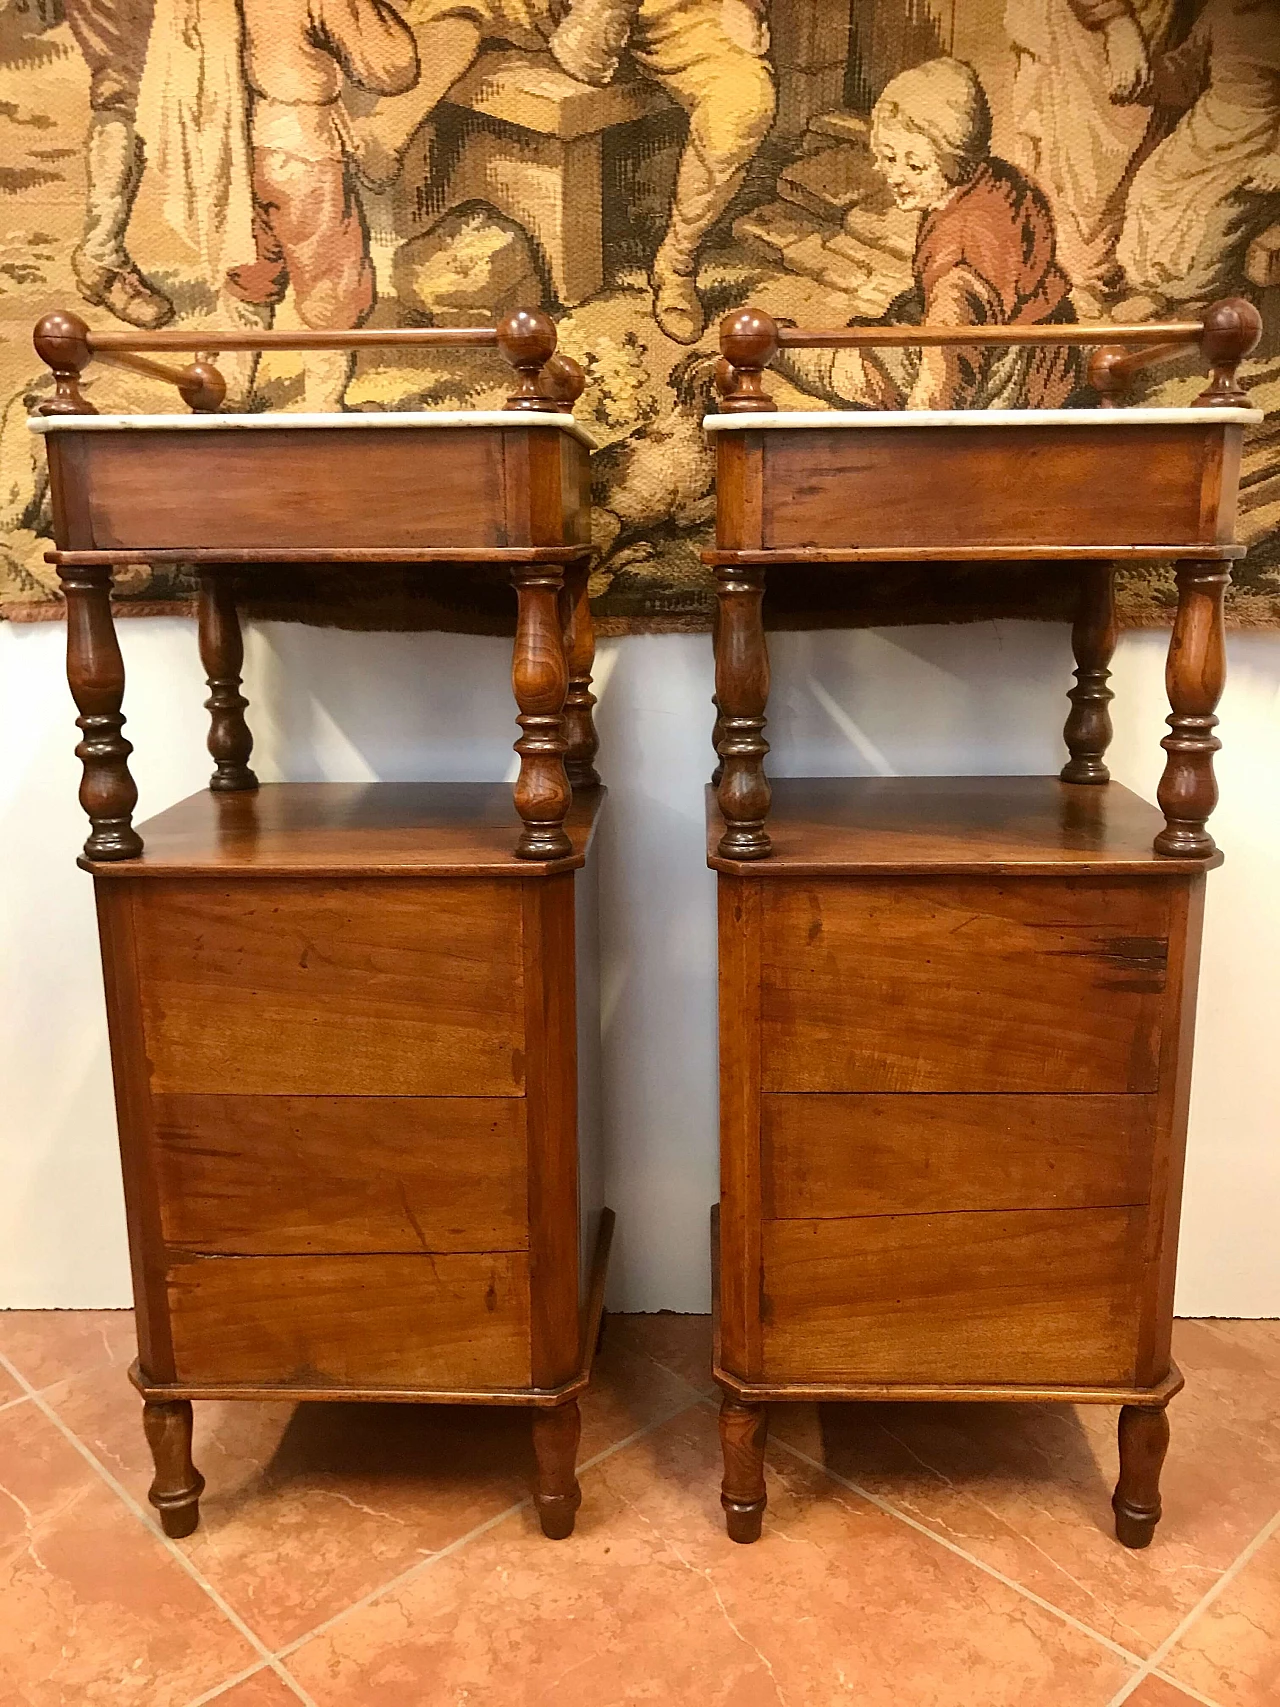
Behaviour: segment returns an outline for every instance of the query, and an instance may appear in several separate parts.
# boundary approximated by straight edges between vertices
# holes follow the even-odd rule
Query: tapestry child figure
[[[375,279],[368,251],[368,233],[351,175],[341,94],[344,77],[359,88],[381,95],[402,94],[417,82],[419,67],[414,35],[388,0],[242,0],[244,73],[249,91],[255,259],[227,272],[226,293],[259,323],[267,326],[291,283],[300,320],[312,330],[353,330],[365,321],[375,301]],[[307,359],[303,407],[323,411],[341,408],[355,359],[346,352]],[[252,392],[252,366],[237,389]]]
[[[914,288],[889,306],[882,323],[991,326],[1074,322],[1070,280],[1057,261],[1053,218],[1041,189],[1014,166],[990,153],[991,115],[983,86],[971,66],[946,57],[909,69],[890,81],[872,111],[871,150],[899,208],[921,214],[913,261]],[[790,351],[777,365],[805,389],[841,406],[881,409],[1031,408],[1064,406],[1081,384],[1078,352],[1054,347],[998,349],[957,346],[910,351]]]

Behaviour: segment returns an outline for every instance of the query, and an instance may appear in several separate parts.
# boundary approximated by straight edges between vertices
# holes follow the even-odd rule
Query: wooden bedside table
[[[192,1400],[209,1397],[388,1400],[531,1406],[540,1522],[549,1537],[573,1531],[579,1410],[599,1332],[613,1214],[601,1205],[596,1088],[594,829],[604,797],[593,766],[587,438],[567,414],[582,385],[545,316],[519,312],[496,331],[289,335],[201,332],[203,348],[343,347],[364,342],[500,346],[518,371],[508,408],[497,413],[107,417],[86,412],[75,379],[95,354],[175,382],[196,408],[217,409],[222,382],[207,361],[174,371],[153,353],[195,346],[184,334],[92,333],[72,316],[46,316],[35,340],[60,381],[46,419],[59,570],[68,604],[68,674],[84,736],[82,801],[92,824],[83,859],[97,893],[139,1335],[136,1382],[157,1470],[150,1497],[171,1537],[194,1530],[203,1481],[191,1462]],[[235,581],[267,562],[364,566],[444,561],[504,566],[515,584],[519,781],[495,783],[272,784],[259,788],[250,766]],[[113,566],[162,558],[194,563],[200,582],[200,648],[210,689],[212,785],[136,830],[121,707],[125,681],[109,603]]]
[[[706,421],[718,444],[716,743],[724,771],[708,804],[708,861],[720,876],[721,1198],[713,1237],[726,1522],[734,1540],[756,1540],[765,1506],[767,1401],[1051,1399],[1121,1406],[1116,1532],[1128,1547],[1146,1546],[1160,1515],[1158,1480],[1169,1434],[1164,1406],[1181,1385],[1170,1342],[1204,876],[1221,858],[1205,825],[1214,804],[1215,707],[1223,684],[1222,594],[1229,575],[1241,436],[1249,421],[1233,372],[1259,335],[1251,305],[1229,301],[1197,323],[1137,328],[849,328],[830,334],[784,329],[749,309],[723,323],[722,414]],[[1078,577],[1077,665],[1062,776],[767,780],[763,764],[769,671],[760,611],[766,576],[801,562],[837,563],[864,574],[891,561],[1033,561]],[[1142,361],[1200,342],[1215,370],[1198,408],[958,413],[774,413],[761,374],[777,346],[1121,340],[1094,357],[1093,375],[1112,396]],[[1114,564],[1176,557],[1180,601],[1170,651],[1168,756],[1157,811],[1107,779]]]

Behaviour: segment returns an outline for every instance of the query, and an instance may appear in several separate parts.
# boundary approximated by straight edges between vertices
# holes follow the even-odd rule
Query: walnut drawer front
[[[765,1092],[1152,1092],[1156,1087],[1168,940],[1169,899],[1166,884],[1118,880],[1092,882],[987,878],[775,883],[767,886],[762,931],[762,1081]]]
[[[1074,1208],[1142,1204],[1150,1197],[1158,1099],[1142,1095],[862,1094],[769,1095],[762,1099],[762,1205],[765,1218],[816,1218],[977,1210]]]
[[[525,1252],[353,1255],[290,1257],[171,1257],[166,1279],[177,1381],[181,1382],[359,1387],[363,1385],[432,1388],[527,1385],[531,1379],[529,1269]]]
[[[156,879],[138,887],[133,909],[143,1027],[153,1093],[344,1096],[519,1095],[524,1090],[524,1021],[519,885],[496,880]]]
[[[162,1230],[168,1247],[215,1254],[264,1255],[517,1250],[528,1246],[528,1170],[525,1144],[526,1106],[523,1098],[261,1097],[162,1094],[153,1100],[156,1172]]]
[[[766,1223],[763,1234],[763,1373],[766,1379],[1097,1385],[1132,1382],[1136,1365],[1145,1208],[908,1215]]]

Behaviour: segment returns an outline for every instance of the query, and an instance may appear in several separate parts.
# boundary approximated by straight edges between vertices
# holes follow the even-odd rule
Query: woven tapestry
[[[1193,317],[1218,296],[1244,293],[1260,305],[1268,330],[1241,379],[1266,419],[1245,447],[1239,535],[1252,549],[1236,571],[1231,621],[1280,627],[1280,0],[0,0],[0,615],[25,621],[58,615],[42,447],[24,423],[50,390],[29,338],[40,313],[64,306],[103,326],[222,328],[488,324],[515,306],[544,305],[588,378],[577,413],[595,438],[593,602],[605,633],[706,627],[711,593],[699,556],[713,517],[714,457],[699,427],[711,397],[717,320],[745,302],[811,328],[880,320],[978,325]],[[494,408],[510,377],[491,353],[370,350],[355,361],[332,355],[222,356],[231,407],[248,410]],[[1044,570],[905,568],[773,578],[768,603],[776,626],[1066,615],[1071,589]],[[939,369],[909,351],[898,361],[795,359],[769,382],[780,407],[1029,407],[1089,401],[1071,361],[997,349]],[[251,613],[367,626],[500,631],[512,620],[507,595],[456,572],[381,574],[373,586],[256,570],[243,589]],[[193,588],[180,567],[122,570],[119,608],[142,614],[187,609]],[[102,412],[181,408],[162,384],[92,367],[86,392]],[[1172,606],[1168,572],[1136,569],[1121,577],[1122,621],[1160,623]],[[1202,386],[1189,357],[1150,371],[1132,401],[1184,405]]]

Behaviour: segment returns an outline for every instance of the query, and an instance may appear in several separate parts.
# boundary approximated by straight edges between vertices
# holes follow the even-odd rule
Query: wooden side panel
[[[205,1094],[358,1096],[505,1095],[521,1093],[524,1082],[524,1010],[518,884],[503,881],[405,880],[368,885],[357,880],[295,879],[187,880],[155,879],[140,887],[135,905],[143,1013],[153,1090]]]
[[[558,499],[565,544],[591,543],[591,489],[590,454],[584,445],[567,434],[558,434],[561,481]]]
[[[1121,418],[1114,426],[992,427],[956,432],[927,428],[763,431],[765,466],[764,547],[822,548],[1097,545],[1211,543],[1218,537],[1218,515],[1201,512],[1205,456],[1219,456],[1224,427],[1199,425],[1125,425]],[[927,505],[903,501],[903,467],[911,467],[912,490],[930,495]],[[1130,469],[1131,478],[1115,479],[1120,466]]]
[[[133,924],[134,885],[128,882],[94,882],[104,979],[140,1366],[155,1381],[173,1380],[174,1371],[164,1276],[165,1265],[160,1202],[151,1161],[153,1150],[151,1099],[149,1093]]]
[[[722,875],[717,880],[719,915],[719,1021],[721,1166],[719,1290],[722,1366],[744,1378],[758,1377],[760,1368],[761,1248],[762,1215],[760,1165],[761,1096],[761,920],[765,883]]]
[[[164,1236],[170,1246],[208,1253],[263,1255],[516,1250],[527,1247],[524,1099],[518,1098],[447,1098],[167,1095],[155,1099],[155,1160]]]
[[[1078,1383],[1092,1385],[1133,1382],[1138,1339],[1138,1292],[1146,1211],[1140,1207],[1108,1209],[892,1216],[775,1222],[765,1228],[764,1374],[767,1379],[932,1382]]]
[[[778,882],[769,884],[763,935],[763,1082],[766,1092],[1149,1092],[1156,1089],[1168,930],[1168,886],[1137,881],[923,879],[877,882]]]
[[[186,1382],[291,1383],[322,1386],[484,1387],[527,1384],[529,1377],[528,1263],[524,1253],[429,1255],[347,1255],[304,1257],[195,1257],[173,1261],[168,1276],[177,1380]]]
[[[85,433],[83,454],[96,547],[200,547],[304,549],[507,545],[504,517],[501,429],[396,428],[381,432],[359,429],[146,433],[146,456],[139,455],[135,434]],[[353,505],[352,492],[365,492],[372,501]]]
[[[577,1039],[577,1104],[579,1239],[578,1248],[579,1306],[586,1304],[592,1262],[605,1196],[601,1062],[599,863],[593,850],[574,878]]]
[[[570,1379],[577,1367],[579,1354],[577,1099],[574,916],[574,873],[526,880],[522,885],[528,1141],[528,1208],[533,1382],[542,1388]]]
[[[1150,1190],[1157,1099],[1153,1096],[919,1095],[772,1095],[763,1098],[764,1212],[768,1218],[837,1217],[978,1210],[1059,1209],[1146,1203]]]
[[[1184,1170],[1205,889],[1204,875],[1179,881],[1172,887],[1170,973],[1164,1050],[1162,1055],[1157,1146],[1153,1173],[1138,1380],[1151,1384],[1163,1378],[1170,1366],[1173,1309]]]

